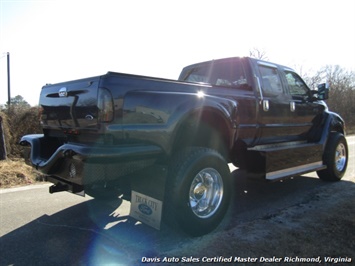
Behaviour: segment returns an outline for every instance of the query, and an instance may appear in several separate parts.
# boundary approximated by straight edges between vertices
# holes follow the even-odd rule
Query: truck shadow
[[[104,265],[108,264],[135,265],[142,263],[142,257],[149,258],[161,257],[165,254],[170,254],[174,250],[183,250],[185,245],[195,240],[182,233],[172,230],[163,224],[160,231],[156,230],[138,222],[126,213],[121,212],[119,207],[125,203],[120,200],[107,202],[102,202],[94,200],[89,200],[51,215],[44,215],[21,227],[3,236],[0,242],[1,255],[0,260],[0,265],[26,265],[30,262],[36,265]],[[232,173],[234,180],[234,195],[228,212],[221,226],[207,236],[198,237],[198,241],[213,241],[213,237],[218,237],[219,232],[231,229],[238,224],[244,223],[256,219],[261,219],[275,213],[281,209],[308,201],[315,196],[315,189],[325,186],[331,186],[332,183],[322,182],[316,178],[303,176],[281,182],[267,183],[256,180],[247,179],[242,171],[237,170]]]
[[[316,197],[314,191],[320,188],[333,185],[332,183],[323,181],[318,178],[315,173],[307,175],[294,177],[282,180],[272,182],[258,179],[247,178],[246,173],[243,171],[238,169],[232,172],[233,184],[233,196],[229,210],[227,221],[224,222],[226,229],[230,228],[241,222],[245,222],[267,216],[282,209],[298,204],[309,201]]]
[[[31,222],[1,237],[0,244],[0,265],[108,265],[136,265],[140,263],[143,257],[155,257],[189,241],[187,236],[177,232],[163,225],[160,231],[143,224],[134,219],[129,217],[127,213],[121,213],[119,206],[123,205],[121,200],[106,202],[93,200],[89,200],[51,215],[42,215]]]

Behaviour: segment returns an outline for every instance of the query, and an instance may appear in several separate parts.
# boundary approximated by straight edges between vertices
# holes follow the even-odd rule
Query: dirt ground
[[[193,261],[209,265],[230,265],[229,260],[240,265],[248,265],[254,262],[259,264],[278,265],[290,264],[297,265],[355,265],[355,184],[351,182],[340,182],[323,188],[306,201],[268,216],[238,225],[225,231],[221,230],[218,234],[211,234],[199,239],[194,239],[188,244],[183,245],[179,250],[175,250],[171,253],[166,254],[167,258],[174,257],[179,259],[179,264],[186,264],[182,261]],[[165,257],[160,255],[161,260]]]

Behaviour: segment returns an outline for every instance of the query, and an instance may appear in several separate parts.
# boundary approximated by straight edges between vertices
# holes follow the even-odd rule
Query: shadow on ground
[[[316,189],[332,185],[332,183],[323,182],[316,178],[307,177],[303,176],[281,182],[267,183],[261,181],[247,179],[242,171],[237,170],[232,173],[234,180],[234,194],[231,206],[221,226],[209,235],[193,239],[180,232],[175,231],[164,225],[160,231],[151,228],[125,215],[120,214],[121,201],[103,202],[92,200],[73,206],[50,216],[46,215],[39,217],[31,222],[3,236],[0,241],[0,265],[105,265],[109,264],[136,265],[141,262],[142,257],[161,257],[165,254],[171,254],[178,249],[180,253],[194,241],[212,241],[217,238],[220,233],[231,229],[239,224],[245,223],[257,219],[263,219],[269,217],[287,207],[301,204],[306,201],[314,200]],[[191,250],[187,250],[186,254],[193,255]],[[21,217],[14,217],[15,220]]]

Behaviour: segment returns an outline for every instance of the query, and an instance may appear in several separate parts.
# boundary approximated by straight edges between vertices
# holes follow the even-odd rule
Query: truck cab
[[[231,93],[229,97],[233,97],[245,110],[246,108],[240,100],[239,90],[243,90],[243,96],[252,95],[255,101],[252,114],[243,114],[238,127],[247,127],[257,129],[252,145],[256,145],[304,140],[310,137],[309,132],[314,123],[319,116],[323,114],[327,107],[324,101],[327,98],[326,89],[322,91],[312,91],[297,73],[291,68],[276,64],[252,58],[237,58],[239,57],[214,60],[192,65],[184,68],[179,76],[179,80],[184,81],[210,84],[216,87],[235,89],[235,94]],[[250,131],[248,131],[248,138],[250,138]]]

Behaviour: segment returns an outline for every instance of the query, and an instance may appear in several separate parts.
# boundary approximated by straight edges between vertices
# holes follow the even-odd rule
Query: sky
[[[7,102],[7,62],[6,53],[10,53],[11,97],[20,95],[33,106],[38,104],[40,91],[43,85],[105,74],[110,71],[136,74],[166,78],[177,79],[182,68],[187,65],[208,60],[236,56],[248,56],[250,50],[256,48],[265,52],[270,61],[298,69],[308,73],[315,71],[326,65],[338,65],[349,70],[355,71],[355,0],[301,0],[297,1],[283,0],[141,0],[100,0],[93,1],[69,0],[0,0],[0,105]]]

